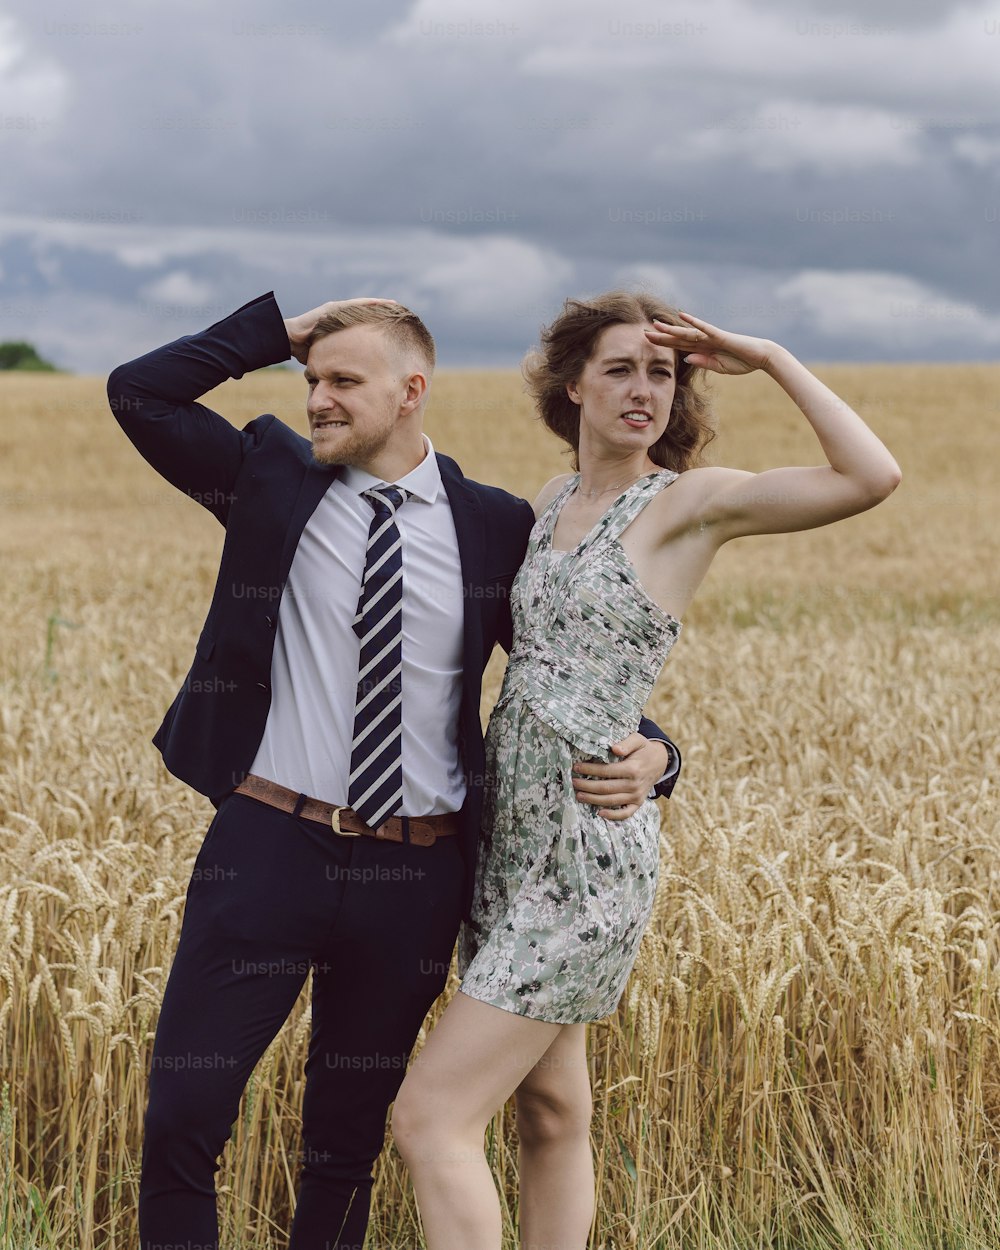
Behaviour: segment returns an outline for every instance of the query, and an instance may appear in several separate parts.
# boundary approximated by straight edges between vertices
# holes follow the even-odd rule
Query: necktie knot
[[[393,515],[409,496],[409,492],[402,488],[392,485],[372,488],[363,492],[364,497],[370,501],[377,515]]]

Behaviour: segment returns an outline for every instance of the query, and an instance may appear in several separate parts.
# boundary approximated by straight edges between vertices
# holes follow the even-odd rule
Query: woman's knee
[[[391,1130],[396,1147],[408,1166],[430,1150],[435,1136],[441,1132],[440,1115],[435,1117],[432,1101],[423,1094],[418,1087],[404,1081],[393,1104],[390,1121]]]
[[[448,1101],[444,1095],[433,1096],[414,1085],[408,1089],[405,1081],[393,1105],[390,1122],[394,1143],[404,1162],[412,1170],[416,1167],[448,1167],[482,1156],[484,1127],[477,1128],[461,1122],[453,1115],[449,1114]]]
[[[589,1084],[576,1082],[563,1088],[556,1087],[519,1089],[516,1095],[516,1122],[519,1141],[526,1146],[544,1146],[589,1137],[593,1108]]]

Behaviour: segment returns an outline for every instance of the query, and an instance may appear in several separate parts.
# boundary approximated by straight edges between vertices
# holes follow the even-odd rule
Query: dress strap
[[[593,531],[588,542],[588,546],[617,539],[639,514],[653,496],[676,479],[680,475],[672,470],[663,470],[645,475],[632,484],[615,501]]]
[[[574,473],[543,511],[532,531],[527,550],[528,555],[534,554],[542,545],[550,546],[557,517],[563,502],[575,487],[579,479],[579,473]]]

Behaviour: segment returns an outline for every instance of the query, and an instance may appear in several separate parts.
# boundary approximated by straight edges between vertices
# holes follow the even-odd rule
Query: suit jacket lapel
[[[485,520],[481,502],[477,494],[467,485],[457,465],[450,458],[437,455],[443,483],[450,503],[455,524],[462,570],[464,601],[463,659],[466,676],[464,690],[470,690],[482,668],[481,593],[485,555]],[[477,718],[479,713],[478,705],[475,710]]]
[[[341,472],[340,466],[326,466],[311,462],[306,466],[286,530],[279,563],[279,577],[281,586],[285,583],[297,545],[306,524],[332,482]]]

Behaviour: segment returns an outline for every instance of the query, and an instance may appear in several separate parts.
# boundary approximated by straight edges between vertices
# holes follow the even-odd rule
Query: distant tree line
[[[53,372],[58,371],[52,363],[39,356],[34,346],[25,341],[5,341],[0,343],[0,370],[13,370]]]

